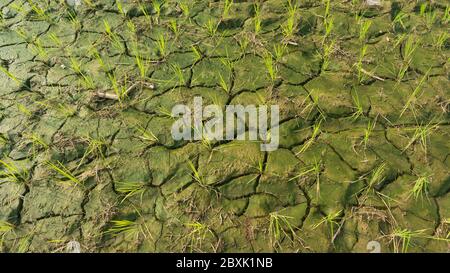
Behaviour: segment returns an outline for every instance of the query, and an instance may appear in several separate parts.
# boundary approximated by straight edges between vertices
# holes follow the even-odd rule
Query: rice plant
[[[364,115],[364,110],[357,91],[353,89],[351,93],[355,111],[351,116],[353,121],[356,121],[359,117]]]
[[[400,117],[402,117],[406,110],[416,103],[415,102],[418,98],[418,96],[422,89],[423,84],[425,83],[428,78],[431,68],[425,73],[425,74],[422,78],[419,83],[409,97],[402,110],[399,116]]]
[[[0,65],[0,71],[4,73],[7,77],[16,83],[16,84],[21,85],[21,81],[6,68]]]
[[[324,45],[322,51],[321,55],[322,59],[322,63],[321,70],[324,71],[329,67],[331,60],[330,60],[333,53],[335,49],[335,40],[332,41],[326,45]]]
[[[427,154],[428,140],[430,136],[439,126],[439,124],[433,124],[433,120],[430,121],[430,122],[424,125],[419,125],[415,130],[410,140],[403,150],[403,152],[407,150],[410,146],[418,142],[419,142],[425,154]]]
[[[233,0],[225,0],[223,9],[222,16],[224,18],[228,17],[230,10],[233,4]]]
[[[414,182],[413,188],[411,190],[409,197],[411,197],[411,196],[416,200],[420,198],[423,199],[424,195],[428,197],[430,182],[431,184],[431,177],[427,175],[422,175],[424,176],[419,176]]]
[[[207,187],[207,184],[204,178],[204,177],[201,176],[198,170],[192,161],[189,160],[187,163],[192,172],[192,175],[191,175],[195,182],[197,182],[200,186],[205,187]]]
[[[367,39],[367,35],[368,31],[369,30],[372,23],[372,21],[365,21],[360,25],[359,40],[361,43],[365,43]]]
[[[117,79],[116,73],[115,72],[109,73],[108,72],[108,77],[112,86],[112,91],[113,89],[115,96],[121,105],[126,98],[128,94],[128,89],[126,85],[126,77],[125,79],[125,83],[123,84],[120,83]]]
[[[187,82],[184,76],[183,72],[181,68],[178,64],[172,64],[170,67],[174,74],[175,74],[175,78],[177,79],[179,85],[182,86],[186,85]]]
[[[179,27],[176,20],[174,19],[173,19],[169,21],[169,27],[172,32],[175,36],[176,37],[180,36],[179,35]]]
[[[313,229],[317,229],[319,227],[324,224],[329,228],[330,233],[330,237],[334,239],[336,234],[335,233],[335,229],[339,224],[338,220],[341,218],[342,210],[332,213],[329,214],[323,217],[317,224],[313,225]]]
[[[257,35],[261,32],[262,26],[261,9],[261,4],[259,3],[254,3],[254,9],[255,15],[253,19],[254,23],[254,31],[255,35]]]
[[[285,23],[281,25],[282,32],[285,39],[290,39],[293,35],[295,31],[297,24],[296,16],[298,7],[297,8],[297,3],[293,4],[292,4],[291,0],[288,0],[288,14],[287,19]]]
[[[116,182],[115,184],[115,188],[116,192],[117,192],[124,195],[123,199],[122,199],[121,203],[130,198],[134,196],[139,196],[142,203],[143,194],[144,194],[146,189],[145,184],[146,183],[140,182],[126,181],[122,181],[120,182]]]
[[[156,44],[158,48],[160,56],[164,58],[165,57],[167,56],[167,46],[166,41],[163,35],[161,34],[160,34],[157,39]]]
[[[152,3],[153,10],[157,13],[156,14],[155,19],[157,24],[159,24],[159,21],[161,13],[162,8],[165,3],[165,0],[153,0]]]
[[[14,231],[15,226],[12,224],[8,222],[0,220],[0,250],[3,251],[3,243],[7,235]]]
[[[190,7],[187,3],[181,2],[182,3],[178,3],[178,5],[180,8],[185,18],[190,18]]]
[[[64,184],[67,184],[74,187],[78,186],[82,186],[82,181],[81,181],[69,170],[60,162],[53,163],[47,160],[46,164],[47,166],[61,177],[62,177],[62,180],[58,181]]]
[[[266,51],[263,56],[263,59],[266,70],[272,82],[273,82],[276,80],[277,76],[277,68],[275,64],[274,63],[272,54],[270,52]]]
[[[308,140],[304,143],[300,150],[296,154],[296,155],[300,154],[304,152],[312,146],[321,132],[320,128],[322,123],[322,119],[317,122],[311,127],[312,131],[312,133]]]
[[[273,248],[277,247],[281,247],[281,243],[284,238],[288,238],[289,240],[293,241],[297,236],[295,232],[296,227],[292,226],[289,220],[294,218],[292,217],[283,215],[278,212],[273,212],[269,214],[269,225],[268,229],[270,241],[270,243]]]
[[[363,45],[360,50],[360,53],[357,64],[358,76],[358,83],[362,83],[363,79],[363,77],[365,73],[363,72],[364,70],[362,66],[364,59],[365,56],[367,51],[368,46],[367,45]]]
[[[0,160],[0,177],[2,180],[1,184],[6,182],[19,183],[25,183],[28,181],[30,174],[28,170],[18,165],[13,161],[8,161]]]
[[[138,240],[142,236],[144,239],[149,238],[153,238],[146,224],[144,223],[140,224],[135,221],[125,220],[115,220],[111,221],[112,225],[103,234],[109,234],[113,236],[118,236],[122,234],[124,235],[125,239],[130,239]]]
[[[376,125],[376,118],[375,121],[369,120],[367,125],[365,129],[364,130],[364,135],[362,141],[362,142],[364,145],[364,149],[367,149],[367,147],[369,143],[370,138],[374,129]]]
[[[407,14],[402,11],[399,11],[395,17],[391,24],[393,29],[395,29],[397,25],[400,25],[404,31],[406,28],[404,21],[408,16]]]
[[[314,163],[300,170],[299,174],[298,174],[290,179],[288,180],[290,181],[306,177],[313,175],[315,179],[316,187],[316,193],[318,198],[320,198],[320,175],[322,171],[322,161],[320,160],[314,159]]]
[[[444,46],[446,42],[450,37],[450,33],[449,35],[447,32],[441,32],[437,37],[433,38],[433,45],[435,48],[439,50],[443,49]]]
[[[219,23],[214,19],[210,18],[208,20],[203,26],[206,30],[208,34],[210,37],[214,37],[216,35]]]
[[[133,45],[134,53],[135,57],[134,60],[137,67],[139,71],[140,76],[142,80],[145,80],[147,76],[147,74],[149,67],[149,63],[143,57],[140,51],[139,51],[137,42],[136,41]]]
[[[139,133],[139,135],[138,137],[143,140],[151,143],[152,144],[159,142],[159,140],[157,136],[152,132],[139,125],[136,125],[136,129]]]
[[[414,231],[407,229],[395,228],[391,234],[389,234],[394,250],[395,253],[400,253],[398,252],[407,253],[409,248],[412,244],[412,240],[418,238],[423,238],[424,236],[424,232],[427,230],[418,230]]]
[[[223,91],[227,93],[229,93],[231,91],[229,86],[228,85],[227,81],[226,81],[221,73],[219,75],[219,84]]]
[[[113,31],[110,25],[107,20],[103,19],[104,30],[106,34],[113,46],[116,50],[122,51],[124,50],[124,46],[122,41],[117,33]]]
[[[203,56],[200,50],[197,46],[193,45],[192,44],[191,49],[194,54],[195,58],[195,62],[197,62],[201,60]]]
[[[210,228],[208,226],[197,221],[193,221],[195,222],[189,222],[184,225],[189,229],[189,233],[184,237],[188,240],[188,246],[191,252],[201,250],[203,245],[203,243],[208,235],[214,236],[214,234]]]
[[[105,139],[100,137],[100,138],[85,137],[84,140],[88,145],[76,169],[77,170],[81,167],[85,160],[90,156],[94,156],[94,157],[103,159],[105,158],[104,151],[106,149],[107,143]]]
[[[283,43],[275,45],[274,46],[273,48],[275,60],[276,62],[280,62],[284,55],[287,50],[287,45]]]
[[[126,11],[123,7],[122,2],[121,0],[116,0],[115,2],[118,10],[120,14],[124,17],[126,17],[127,12]]]

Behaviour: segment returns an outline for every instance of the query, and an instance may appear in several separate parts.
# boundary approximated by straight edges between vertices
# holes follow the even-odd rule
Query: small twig
[[[379,77],[375,75],[374,75],[371,73],[367,71],[362,68],[361,67],[361,72],[362,72],[367,75],[377,80],[382,81],[383,81],[384,83],[385,79]]]

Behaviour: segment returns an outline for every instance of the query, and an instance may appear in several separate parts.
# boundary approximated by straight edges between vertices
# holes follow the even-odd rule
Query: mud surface
[[[167,1],[160,9],[149,1],[129,1],[120,5],[115,1],[69,1],[72,6],[55,1],[0,0],[0,249],[5,252],[64,252],[69,241],[79,241],[82,252],[273,252],[366,252],[370,241],[380,242],[382,252],[445,252],[449,250],[450,199],[449,35],[448,1],[437,1],[425,6],[419,1],[346,1],[301,1],[296,8],[280,0],[261,1],[256,6],[253,1],[235,0],[226,13],[225,1]],[[169,132],[174,121],[169,112],[178,103],[191,105],[195,96],[202,96],[206,104],[281,105],[280,148],[273,152],[260,152],[259,143],[247,141],[174,141]]]

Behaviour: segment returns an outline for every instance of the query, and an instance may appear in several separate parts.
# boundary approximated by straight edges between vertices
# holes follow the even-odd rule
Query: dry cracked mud
[[[0,249],[4,252],[64,252],[69,241],[80,242],[82,252],[366,252],[370,241],[380,242],[382,252],[445,252],[449,250],[450,230],[450,170],[449,61],[450,53],[448,1],[321,1],[317,0],[217,1],[118,1],[110,0],[70,1],[0,0]],[[195,96],[202,96],[205,104],[280,105],[280,149],[262,153],[256,141],[175,141],[170,134],[174,120],[170,112],[175,104],[191,105]]]

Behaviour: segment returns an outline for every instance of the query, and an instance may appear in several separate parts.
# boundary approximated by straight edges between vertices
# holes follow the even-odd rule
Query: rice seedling
[[[37,151],[43,149],[43,150],[47,150],[49,147],[49,146],[45,141],[44,139],[43,139],[37,134],[33,132],[34,133],[26,133],[22,136],[26,139],[32,144],[32,154],[35,156]]]
[[[115,2],[118,10],[120,14],[124,17],[126,17],[127,13],[125,9],[123,8],[122,1],[120,0],[116,0]]]
[[[416,200],[420,198],[423,199],[424,194],[427,198],[428,197],[430,182],[431,184],[431,179],[429,175],[422,175],[424,176],[419,176],[414,182],[414,184],[408,197],[414,197],[415,201]]]
[[[367,149],[368,143],[369,145],[370,136],[371,136],[374,129],[376,125],[376,118],[374,121],[370,120],[369,120],[367,125],[365,129],[364,130],[364,135],[362,141],[362,142],[364,145],[364,149]]]
[[[76,12],[72,10],[69,10],[68,12],[68,16],[70,23],[71,21],[72,26],[76,31],[80,30],[82,26],[81,23],[81,22],[77,16]]]
[[[280,62],[284,55],[287,49],[287,45],[283,43],[275,45],[274,46],[273,48],[275,60],[276,62]]]
[[[372,21],[368,21],[370,20],[366,21],[365,21],[360,25],[359,40],[361,43],[365,43],[367,39],[367,35],[368,31],[369,30],[372,23]]]
[[[314,163],[311,165],[304,168],[300,170],[299,174],[298,174],[290,179],[289,181],[291,181],[313,175],[315,179],[316,187],[316,193],[318,198],[320,198],[320,176],[322,169],[322,164],[321,160],[314,159]]]
[[[15,226],[12,224],[8,222],[1,220],[0,221],[0,250],[3,250],[3,243],[6,237],[9,233],[14,232],[14,230]]]
[[[229,14],[231,8],[233,4],[233,0],[225,0],[222,14],[222,18],[226,18]]]
[[[433,38],[433,45],[435,48],[439,50],[443,49],[444,45],[449,38],[450,38],[450,34],[447,33],[447,32],[443,32],[437,36]]]
[[[146,189],[144,183],[142,182],[124,181],[120,181],[122,182],[116,182],[115,184],[115,188],[116,192],[117,192],[124,195],[124,196],[121,202],[122,203],[126,200],[133,197],[138,195],[140,198],[141,202]]]
[[[75,57],[71,56],[70,59],[70,66],[73,71],[79,76],[81,77],[81,81],[83,85],[87,88],[92,89],[96,88],[95,87],[94,81],[91,76],[86,74],[82,69],[81,61],[80,63]]]
[[[416,39],[412,36],[409,36],[404,45],[403,56],[403,58],[405,61],[410,60],[413,56],[413,55],[420,43],[420,41]]]
[[[261,4],[259,3],[254,3],[254,9],[255,15],[253,19],[254,23],[254,31],[255,35],[257,35],[261,32],[262,26],[261,9]]]
[[[385,177],[386,162],[385,164],[383,161],[383,163],[379,165],[370,172],[370,176],[368,177],[366,187],[362,190],[365,191],[366,198],[370,191],[372,191],[384,181]]]
[[[203,26],[206,30],[209,36],[211,37],[215,37],[219,24],[215,19],[211,18],[208,19],[208,20]]]
[[[6,68],[0,65],[0,71],[4,73],[6,76],[17,84],[20,85],[22,84],[20,80],[14,75]]]
[[[435,23],[437,19],[437,14],[435,10],[432,10],[431,6],[429,7],[428,8],[428,3],[422,3],[420,7],[420,16],[424,18],[425,26],[429,29],[431,29]]]
[[[125,79],[125,83],[123,84],[119,83],[118,79],[117,81],[116,73],[114,72],[110,73],[108,73],[108,77],[112,86],[112,89],[117,98],[117,99],[121,105],[126,98],[128,94],[128,89],[126,85],[126,76]]]
[[[32,111],[26,106],[24,104],[18,103],[15,105],[17,106],[17,110],[23,114],[28,117],[32,117],[33,115]]]
[[[136,26],[132,20],[127,20],[127,28],[130,33],[130,34],[135,35],[136,35]]]
[[[149,63],[143,57],[138,48],[137,42],[135,42],[133,46],[134,50],[133,49],[135,57],[134,60],[134,61],[139,71],[140,76],[142,80],[145,80],[147,76],[147,74],[149,67]]]
[[[43,59],[47,59],[48,58],[48,54],[46,49],[44,47],[40,38],[36,38],[32,44],[32,51],[36,54]]]
[[[197,221],[193,221],[195,222],[190,222],[185,224],[186,227],[190,230],[189,232],[185,237],[188,241],[188,246],[191,252],[202,249],[203,243],[207,236],[210,235],[214,236],[214,234],[210,228],[205,224],[203,224]]]
[[[363,71],[363,67],[362,67],[365,56],[366,55],[368,46],[367,45],[363,45],[360,50],[360,53],[357,64],[356,64],[358,72],[358,83],[363,83],[361,82],[365,79],[362,77],[366,74]]]
[[[56,46],[60,48],[62,48],[64,45],[60,38],[56,35],[57,34],[53,32],[49,34],[49,37],[54,44]]]
[[[180,8],[185,18],[190,18],[190,6],[186,3],[180,2],[182,3],[178,3],[178,5]]]
[[[97,62],[100,66],[100,68],[104,71],[102,72],[108,73],[111,69],[108,63],[107,64],[102,56],[101,56],[99,51],[94,47],[92,48],[91,48],[89,53]]]
[[[359,117],[364,115],[364,112],[362,104],[359,97],[358,93],[354,88],[351,93],[355,111],[352,115],[351,117],[353,121],[356,121]]]
[[[172,31],[176,38],[177,37],[179,36],[179,27],[176,20],[174,19],[173,19],[169,21],[169,27],[171,31]]]
[[[312,146],[321,132],[320,128],[323,120],[321,119],[317,122],[311,127],[312,131],[311,137],[305,142],[299,151],[299,152],[296,153],[296,155],[300,154],[304,152],[310,147]]]
[[[341,218],[342,210],[332,213],[329,214],[323,217],[317,224],[313,225],[312,229],[316,229],[322,225],[325,224],[328,226],[330,232],[330,236],[331,238],[335,238],[335,229],[339,224],[339,219]]]
[[[160,56],[164,58],[167,56],[167,48],[166,41],[163,35],[161,34],[160,34],[157,39],[156,44],[158,48]]]
[[[330,60],[335,48],[335,40],[332,41],[326,45],[324,45],[322,51],[321,55],[322,59],[322,63],[321,70],[324,71],[329,67],[331,61]]]
[[[290,39],[293,35],[296,28],[297,24],[296,16],[298,7],[297,8],[297,3],[293,4],[291,0],[288,0],[288,5],[287,9],[288,17],[285,23],[281,25],[282,32],[284,37],[286,40]]]
[[[412,244],[412,240],[418,238],[423,238],[425,237],[424,232],[427,230],[420,230],[412,231],[408,229],[395,228],[392,233],[387,236],[390,237],[394,250],[395,253],[399,253],[400,251],[403,253],[407,253],[409,248]]]
[[[269,214],[269,225],[268,229],[270,241],[270,245],[274,248],[277,247],[281,247],[281,243],[284,238],[288,238],[290,241],[294,241],[297,236],[295,232],[295,229],[290,222],[290,219],[293,219],[293,217],[283,215],[278,212],[273,212]]]
[[[184,76],[183,72],[181,68],[178,64],[173,64],[169,67],[171,67],[171,69],[175,75],[176,80],[177,80],[179,85],[182,86],[186,85],[186,80]]]
[[[404,21],[406,18],[407,20],[408,15],[402,11],[401,12],[400,10],[394,18],[391,24],[394,31],[397,25],[400,25],[404,31],[406,28]]]
[[[50,23],[53,23],[51,17],[47,14],[45,9],[40,6],[40,5],[35,3],[31,0],[27,0],[28,3],[33,12],[36,14],[38,20],[41,20],[46,21]]]
[[[428,140],[430,136],[439,126],[439,124],[433,124],[434,120],[431,120],[428,124],[422,125],[417,126],[410,140],[403,150],[403,152],[407,150],[410,146],[418,142],[419,142],[425,154],[427,154]]]
[[[136,129],[139,133],[139,135],[138,137],[143,140],[146,141],[150,142],[151,144],[159,142],[159,140],[157,136],[152,132],[145,128],[140,125],[136,125]]]
[[[406,110],[415,104],[415,102],[418,98],[418,96],[422,89],[423,84],[425,83],[428,78],[431,68],[425,73],[425,74],[422,78],[419,83],[416,87],[412,93],[409,97],[402,110],[399,116],[400,117],[402,117]]]
[[[63,178],[58,182],[65,184],[75,187],[78,186],[82,186],[82,181],[81,181],[69,170],[60,162],[53,163],[47,160],[46,164],[49,168],[59,175],[59,176]]]
[[[273,57],[271,53],[267,51],[266,51],[263,56],[263,59],[266,70],[272,82],[273,82],[276,80],[277,76],[277,68],[273,61]]]
[[[111,220],[112,226],[107,229],[104,233],[105,234],[109,234],[113,236],[118,236],[122,234],[124,235],[125,239],[130,239],[138,240],[140,236],[143,236],[145,239],[149,237],[152,238],[151,234],[148,228],[145,224],[145,223],[140,224],[135,221],[125,220],[113,220],[112,222]]]
[[[143,3],[140,3],[139,5],[139,9],[142,13],[147,22],[151,25],[152,21],[149,13],[146,7]]]
[[[152,7],[156,14],[155,18],[156,22],[156,24],[159,24],[159,20],[161,13],[162,8],[165,3],[165,0],[153,0],[152,3]]]
[[[3,160],[0,160],[0,167],[3,167],[0,171],[0,177],[4,181],[0,183],[1,184],[6,182],[19,183],[26,183],[28,180],[30,175],[28,170],[16,164],[15,162],[11,161],[8,162]]]
[[[446,25],[450,20],[450,5],[447,5],[442,17],[441,22],[441,24]]]
[[[116,50],[122,51],[124,50],[124,46],[118,34],[113,31],[110,25],[106,19],[103,20],[104,30],[106,34],[113,46]]]
[[[231,91],[229,86],[228,85],[227,81],[226,81],[221,73],[219,75],[219,84],[223,91],[226,91],[224,92],[229,93]]]
[[[75,170],[78,170],[82,165],[87,158],[92,155],[93,156],[97,158],[101,158],[103,159],[105,158],[104,151],[107,147],[107,143],[105,139],[100,137],[101,138],[96,139],[91,137],[85,137],[84,140],[88,145],[80,161]]]
[[[204,177],[201,176],[198,170],[192,161],[189,160],[187,163],[192,172],[192,175],[191,175],[195,182],[199,184],[199,185],[203,187],[207,187],[208,186],[204,178]]]
[[[195,62],[197,62],[201,60],[203,56],[201,52],[198,48],[197,46],[193,45],[192,44],[191,49],[194,54],[195,58]]]

